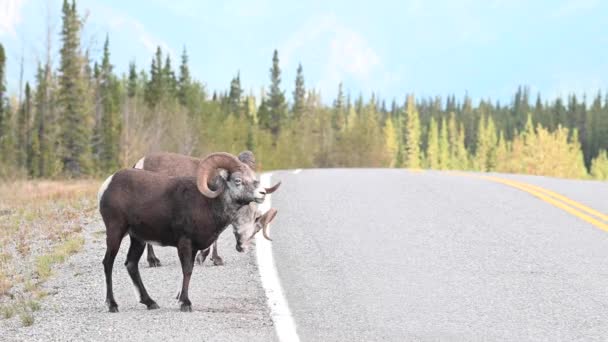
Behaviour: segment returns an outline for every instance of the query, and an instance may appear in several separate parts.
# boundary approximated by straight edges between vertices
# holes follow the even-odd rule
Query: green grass
[[[64,262],[70,255],[74,254],[80,250],[84,244],[84,238],[80,236],[75,236],[57,246],[51,253],[36,257],[36,273],[41,280],[44,280],[51,276],[53,265]]]
[[[22,323],[25,327],[33,325],[34,322],[34,318],[32,313],[27,311],[25,311],[20,314],[20,318]]]
[[[41,306],[39,302],[33,300],[29,300],[26,304],[26,305],[32,312],[36,312],[36,311],[40,310]]]
[[[13,306],[11,305],[5,305],[0,307],[0,314],[4,319],[8,319],[14,316],[15,312],[15,310]]]

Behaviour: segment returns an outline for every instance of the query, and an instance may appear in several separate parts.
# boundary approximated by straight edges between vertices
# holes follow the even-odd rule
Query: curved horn
[[[277,213],[277,210],[273,208],[272,207],[269,211],[262,216],[262,220],[263,228],[262,232],[264,237],[265,238],[270,241],[272,241],[273,240],[269,237],[268,232],[269,223],[273,220]]]
[[[210,179],[210,175],[214,174],[215,170],[219,168],[227,169],[230,173],[243,167],[243,165],[236,157],[228,153],[222,152],[211,154],[201,161],[198,168],[197,185],[200,192],[208,198],[216,198],[224,189],[213,190],[209,189],[208,184]]]
[[[270,194],[276,191],[280,186],[282,182],[280,180],[278,183],[273,186],[269,188],[265,188],[266,194]]]

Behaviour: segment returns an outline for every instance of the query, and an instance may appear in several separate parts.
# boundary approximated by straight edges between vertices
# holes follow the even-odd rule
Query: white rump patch
[[[98,198],[98,204],[99,204],[103,195],[107,189],[109,185],[110,184],[114,174],[113,174],[107,178],[102,184],[100,188],[99,187],[98,195],[97,200]]]
[[[139,169],[143,169],[144,167],[144,163],[145,157],[143,157],[135,164],[134,168]]]

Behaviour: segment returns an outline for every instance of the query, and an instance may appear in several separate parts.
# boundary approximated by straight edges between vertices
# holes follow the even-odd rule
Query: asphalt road
[[[285,295],[302,341],[399,341],[471,340],[546,341],[605,340],[608,336],[608,233],[521,190],[487,180],[450,173],[397,170],[305,170],[297,174],[290,171],[274,172],[273,180],[283,180],[283,187],[272,197],[272,206],[280,210],[272,228],[274,258]],[[546,187],[603,212],[608,212],[608,184],[599,182],[558,180],[540,177],[503,176]]]

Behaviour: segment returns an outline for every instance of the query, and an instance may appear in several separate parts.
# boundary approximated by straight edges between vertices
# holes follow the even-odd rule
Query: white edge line
[[[299,342],[300,340],[297,334],[295,322],[292,315],[282,289],[273,257],[271,243],[265,239],[259,234],[256,234],[256,255],[258,267],[262,283],[266,294],[268,306],[271,312],[271,317],[273,321],[278,339],[282,342]],[[262,187],[270,187],[272,173],[266,173],[261,176]],[[269,195],[266,200],[258,206],[261,212],[267,212],[271,207],[271,199]]]
[[[303,170],[301,169],[297,169],[292,172],[293,174],[297,174],[301,172]]]

